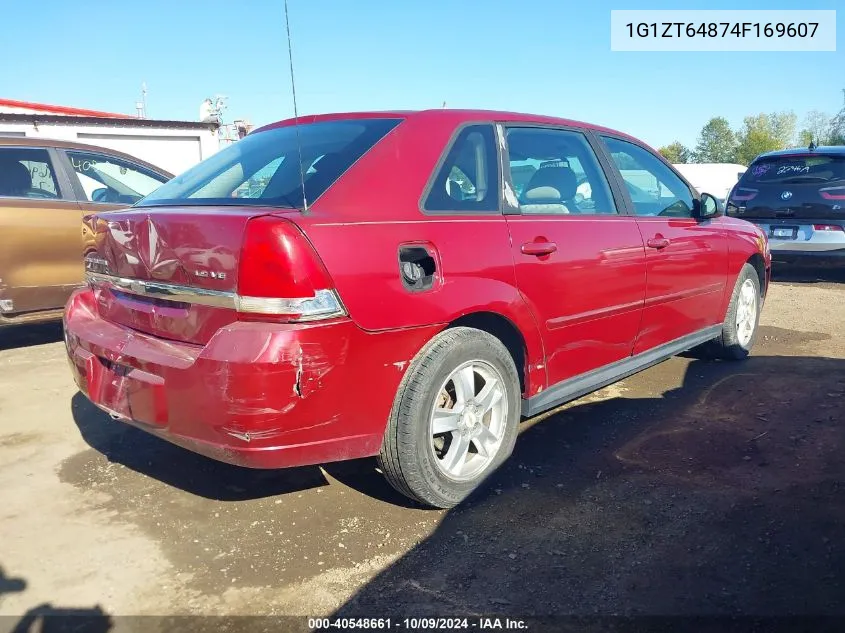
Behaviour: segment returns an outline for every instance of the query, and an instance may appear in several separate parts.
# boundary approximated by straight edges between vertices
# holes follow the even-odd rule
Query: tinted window
[[[82,188],[86,200],[95,202],[133,204],[166,182],[166,178],[132,163],[104,154],[84,152],[68,151],[67,156]]]
[[[38,199],[55,199],[60,197],[52,163],[47,150],[30,148],[7,147],[0,149],[0,196],[9,197],[18,197]]]
[[[457,137],[451,147],[433,182],[424,204],[424,209],[434,211],[466,211],[493,212],[499,210],[499,173],[494,131],[492,125],[475,125],[464,128]]]
[[[244,198],[260,198],[261,196],[284,159],[284,157],[277,157],[256,172],[233,192],[233,197]],[[305,172],[310,174],[314,171],[312,166]]]
[[[251,205],[302,208],[304,196],[310,204],[326,191],[340,176],[401,121],[393,119],[359,119],[320,122],[275,128],[251,134],[176,177],[142,200],[141,205],[179,204],[184,205]]]
[[[616,208],[605,176],[591,147],[582,133],[571,131],[540,128],[510,128],[507,132],[507,137],[511,177],[521,212],[525,214],[617,214]]]
[[[685,183],[662,161],[652,153],[635,144],[608,137],[603,137],[612,157],[621,174],[633,202],[635,214],[641,216],[692,217],[693,205],[693,195]]]
[[[751,164],[740,180],[740,184],[762,184],[769,183],[776,184],[825,182],[840,181],[845,180],[845,156],[808,155],[784,156],[758,159]]]

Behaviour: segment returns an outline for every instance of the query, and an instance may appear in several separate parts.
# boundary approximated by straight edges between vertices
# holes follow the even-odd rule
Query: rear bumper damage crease
[[[411,357],[433,333],[432,328],[375,333],[364,332],[349,319],[315,323],[234,322],[217,330],[205,345],[165,340],[105,319],[98,313],[94,290],[85,287],[71,297],[65,316],[68,350],[73,377],[80,390],[97,406],[112,416],[188,449],[232,464],[260,468],[278,468],[369,456],[378,452],[393,396],[403,373],[382,359],[393,355],[397,361]],[[347,361],[355,357],[354,367]]]

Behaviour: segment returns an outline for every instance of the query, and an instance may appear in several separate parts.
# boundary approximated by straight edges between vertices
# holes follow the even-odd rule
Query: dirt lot
[[[369,460],[279,472],[246,471],[208,461],[108,419],[74,391],[57,327],[3,331],[0,340],[0,613],[17,618],[33,608],[101,609],[108,614],[300,614],[476,613],[547,614],[845,614],[845,315],[845,279],[840,275],[819,281],[812,277],[784,278],[771,288],[754,357],[739,365],[677,358],[578,402],[542,421],[526,423],[513,458],[471,502],[448,514],[410,507],[384,484]]]

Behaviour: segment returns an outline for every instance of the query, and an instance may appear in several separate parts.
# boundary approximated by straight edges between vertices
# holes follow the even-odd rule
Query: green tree
[[[778,141],[783,149],[794,145],[797,122],[797,117],[795,113],[791,111],[771,113],[769,116],[772,134]]]
[[[737,162],[748,165],[755,157],[764,152],[782,149],[786,146],[778,135],[783,133],[783,129],[776,126],[771,116],[763,113],[758,115],[745,117],[742,127],[737,134],[738,144],[736,155]]]
[[[692,154],[688,148],[678,141],[674,141],[674,142],[659,149],[659,153],[671,163],[676,164],[690,163]]]
[[[831,124],[830,144],[835,145],[845,145],[845,104],[836,116],[833,117]],[[843,95],[845,95],[845,89],[843,89]]]
[[[734,162],[737,142],[735,135],[726,119],[722,117],[713,117],[703,126],[693,155],[696,163],[729,163]]]
[[[823,112],[814,110],[807,113],[802,125],[802,130],[799,136],[799,146],[808,146],[811,141],[818,145],[830,145],[833,137],[833,130],[834,118]]]

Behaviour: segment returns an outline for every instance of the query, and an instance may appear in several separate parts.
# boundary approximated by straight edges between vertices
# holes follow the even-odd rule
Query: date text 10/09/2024
[[[636,23],[630,22],[625,24],[629,37],[654,38],[721,38],[766,37],[811,38],[815,36],[819,26],[819,22],[798,22],[786,23],[778,22],[774,23],[748,22],[739,23],[723,22],[696,23],[686,22]]]
[[[308,628],[313,631],[326,630],[342,630],[389,630],[393,629],[426,630],[520,630],[524,631],[528,629],[528,625],[524,620],[512,618],[491,617],[459,618],[412,617],[399,619],[385,618],[308,618]]]

